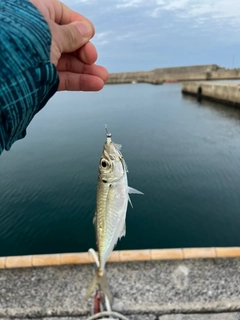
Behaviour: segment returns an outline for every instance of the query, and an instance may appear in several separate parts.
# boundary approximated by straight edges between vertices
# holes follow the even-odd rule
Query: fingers
[[[82,61],[87,64],[92,64],[96,61],[98,56],[97,53],[96,49],[92,43],[90,42],[87,43],[81,48],[77,51],[77,58],[78,58]]]
[[[59,78],[60,80],[58,90],[59,91],[65,90],[70,91],[98,91],[102,89],[104,85],[104,81],[100,78],[98,76],[86,74],[80,74],[68,72],[59,72]]]
[[[88,64],[92,64],[96,62],[98,56],[97,51],[94,45],[89,41],[85,45],[74,52],[70,54],[85,63]]]
[[[55,38],[55,42],[56,42],[61,52],[61,53],[66,52],[72,52],[80,48],[86,44],[93,36],[94,31],[92,27],[89,23],[85,21],[80,21],[82,22],[77,22],[62,26],[56,26],[59,28],[58,37]]]
[[[94,26],[92,23],[92,22],[82,15],[72,10],[63,3],[58,1],[54,0],[56,9],[55,12],[55,22],[58,22],[56,23],[64,25],[77,21],[85,21],[91,24],[94,31]],[[50,0],[45,0],[48,1]]]
[[[64,72],[64,71],[72,73],[81,74],[91,75],[96,76],[100,78],[105,82],[107,81],[108,77],[108,72],[104,67],[92,64],[93,65],[88,65],[84,63],[75,57],[70,55],[71,54],[63,54],[61,58],[58,63],[57,68],[59,72]]]
[[[64,54],[59,61],[57,67],[59,75],[60,81],[58,90],[79,91],[79,90],[84,91],[96,91],[101,90],[108,78],[108,71],[104,67],[96,65],[89,65],[85,64],[75,57],[69,54]]]
[[[98,55],[95,47],[94,46],[91,42],[87,42],[84,46],[72,53],[68,54],[62,54],[62,58],[67,59],[72,57],[72,56],[86,64],[92,64],[96,62]]]
[[[36,0],[30,0],[41,12],[47,20],[52,36],[51,50],[50,54],[52,63],[57,67],[59,75],[60,81],[58,90],[81,91],[98,91],[104,86],[104,82],[108,79],[108,71],[103,67],[94,65],[94,63],[97,59],[97,52],[94,46],[88,41],[94,36],[95,30],[92,22],[83,16],[72,10],[58,0],[44,0],[40,1]]]
[[[57,65],[58,61],[60,58],[62,53],[74,52],[78,50],[82,56],[86,59],[85,48],[82,52],[82,49],[79,51],[79,49],[83,47],[90,40],[93,35],[94,31],[89,23],[84,21],[80,22],[76,22],[68,25],[60,26],[51,20],[47,19],[48,24],[51,31],[52,36],[51,51],[51,60],[53,64]]]

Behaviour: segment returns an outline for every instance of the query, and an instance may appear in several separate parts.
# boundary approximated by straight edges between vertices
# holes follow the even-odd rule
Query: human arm
[[[100,90],[107,79],[107,72],[105,68],[93,64],[97,57],[96,49],[89,41],[94,33],[94,28],[90,26],[90,32],[87,37],[76,36],[78,31],[76,26],[59,25],[58,23],[64,23],[65,16],[70,17],[70,24],[81,16],[64,7],[64,11],[59,14],[45,5],[45,12],[41,12],[41,8],[37,8],[27,0],[0,0],[0,46],[1,50],[0,58],[0,154],[4,149],[9,150],[13,143],[26,135],[26,129],[36,113],[40,111],[57,90],[80,90],[91,91]],[[41,1],[35,2],[40,4],[58,2],[57,0]],[[83,17],[81,22],[89,24],[88,20]],[[71,36],[68,43],[69,31]]]

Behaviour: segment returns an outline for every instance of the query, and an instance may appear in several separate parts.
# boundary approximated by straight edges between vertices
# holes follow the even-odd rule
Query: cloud
[[[152,6],[152,10],[149,13],[150,16],[156,18],[160,16],[164,11],[176,11],[180,9],[186,9],[189,3],[189,0],[174,0],[170,1],[164,0],[156,0],[155,4],[156,5]]]
[[[100,32],[96,33],[93,39],[93,42],[98,46],[102,46],[108,44],[111,40],[111,35],[114,33],[111,31],[107,31],[103,32]]]
[[[131,32],[126,32],[128,33],[121,34],[115,37],[117,38],[114,38],[118,41],[126,41],[128,39],[136,39],[137,33]]]
[[[163,9],[166,10],[174,10],[183,9],[187,8],[187,7],[189,4],[189,0],[175,0],[171,1],[166,1],[166,2],[162,4]],[[161,7],[161,4],[160,5]]]
[[[111,12],[113,15],[117,15],[116,8],[120,10],[121,9],[128,10],[132,8],[138,8],[142,10],[141,12],[147,14],[148,16],[157,18],[163,13],[167,11],[177,14],[182,18],[197,18],[201,16],[210,16],[214,19],[226,18],[237,19],[240,21],[240,0],[169,0],[121,0],[115,0],[114,2],[111,0],[102,0],[100,5],[97,0],[61,0],[67,5],[76,7],[78,4],[81,10],[81,4],[85,6],[92,7],[94,13],[99,11],[104,12],[105,8],[107,12]]]
[[[155,8],[151,11],[149,11],[149,16],[152,17],[156,18],[160,16],[161,10],[162,12],[161,8],[157,7],[158,8]]]
[[[111,31],[108,31],[104,32],[98,33],[95,35],[95,39],[99,40],[103,40],[102,39],[107,37],[113,32]]]
[[[142,69],[150,69],[164,64],[171,65],[194,63],[204,63],[215,62],[221,64],[221,61],[235,53],[237,59],[237,52],[240,52],[239,42],[240,16],[240,0],[113,0],[69,0],[60,0],[73,9],[89,18],[95,25],[96,33],[92,41],[99,51],[99,58],[106,66],[110,65],[114,68],[125,69],[121,64],[125,66],[129,63],[129,68]]]
[[[92,1],[86,0],[63,0],[62,2],[69,6],[71,6],[77,4],[83,3],[86,4],[88,4]]]
[[[239,18],[240,8],[240,0],[200,0],[202,1],[196,0],[174,0],[170,1],[166,0],[156,0],[155,5],[152,9],[152,16],[156,16],[156,12],[167,10],[172,11],[179,11],[177,12],[185,11],[184,17],[195,17],[205,15],[211,15],[220,17],[225,18],[227,17],[232,18]]]
[[[121,0],[123,1],[119,1],[119,2],[116,6],[116,8],[122,8],[137,7],[144,5],[145,1],[143,0]]]

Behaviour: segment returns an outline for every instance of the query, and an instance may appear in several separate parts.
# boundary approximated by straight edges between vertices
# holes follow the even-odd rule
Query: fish
[[[105,273],[105,265],[108,258],[114,247],[118,241],[122,237],[126,235],[126,214],[129,201],[132,207],[132,203],[128,194],[134,193],[137,194],[144,194],[141,192],[128,186],[128,180],[127,175],[128,171],[126,163],[121,152],[121,145],[117,144],[112,141],[112,135],[108,131],[105,125],[106,136],[107,138],[103,146],[102,154],[99,162],[98,173],[98,178],[95,215],[93,221],[95,227],[96,237],[96,241],[98,252],[98,267],[95,275],[86,293],[86,298],[88,298],[98,284],[102,291],[106,294],[110,301],[112,301],[112,297],[108,288]]]

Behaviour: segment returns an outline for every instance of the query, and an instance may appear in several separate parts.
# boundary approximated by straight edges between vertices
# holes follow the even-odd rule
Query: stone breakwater
[[[150,71],[134,72],[110,73],[109,78],[106,84],[113,84],[136,83],[140,83],[161,84],[165,82],[191,81],[202,80],[212,80],[235,79],[240,79],[240,69],[228,69],[220,67],[217,65],[204,65],[200,66],[188,66],[182,67],[162,68],[158,68]]]
[[[182,85],[182,93],[191,95],[196,96],[198,100],[205,99],[214,101],[233,106],[234,107],[240,107],[240,83],[222,82],[217,82],[213,81],[213,82],[206,81],[204,82],[184,82]]]
[[[151,72],[153,71],[148,71],[144,72],[135,72],[117,73],[113,73],[109,75],[109,80],[108,78],[107,84],[114,84],[141,83],[159,84],[163,84],[164,81],[158,77],[154,77],[156,76]]]

